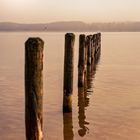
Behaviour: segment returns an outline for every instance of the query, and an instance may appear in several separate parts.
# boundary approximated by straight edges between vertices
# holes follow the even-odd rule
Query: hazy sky
[[[16,22],[23,23],[21,22],[28,23],[41,23],[59,21],[83,21],[89,23],[93,22],[97,22],[128,21],[140,21],[140,0],[0,0],[0,22],[7,21]]]

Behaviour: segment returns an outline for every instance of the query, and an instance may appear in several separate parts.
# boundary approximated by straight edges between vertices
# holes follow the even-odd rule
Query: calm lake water
[[[73,113],[63,115],[62,111],[63,93],[63,73],[64,51],[64,33],[33,33],[19,32],[17,33],[0,33],[0,140],[25,140],[24,107],[24,43],[28,37],[40,37],[45,41],[44,58],[44,69],[43,73],[44,77],[43,87],[44,85],[43,109],[44,115],[43,121],[44,140],[140,140],[140,33],[102,33],[102,48],[100,60],[93,75],[88,78],[86,97],[82,96],[82,89],[77,89],[77,79],[78,45],[78,37],[79,33],[76,33],[75,52],[74,78],[73,107]]]

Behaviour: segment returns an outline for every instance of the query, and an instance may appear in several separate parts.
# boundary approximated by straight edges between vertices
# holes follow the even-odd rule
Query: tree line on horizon
[[[140,30],[140,22],[119,22],[101,23],[90,23],[90,24],[78,21],[71,21],[69,22],[55,22],[49,23],[31,24],[16,23],[8,22],[1,22],[0,25],[0,31],[77,31],[81,32],[84,31],[88,32],[93,31],[97,32],[100,31],[128,31],[139,32]]]

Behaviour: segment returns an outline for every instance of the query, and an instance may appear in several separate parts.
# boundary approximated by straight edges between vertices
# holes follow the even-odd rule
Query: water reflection
[[[78,88],[78,105],[79,109],[78,114],[79,125],[80,129],[78,131],[79,136],[83,137],[90,132],[89,131],[88,125],[90,124],[86,119],[86,112],[85,114],[86,109],[90,104],[90,100],[89,95],[93,94],[93,82],[96,71],[96,68],[98,63],[100,59],[100,55],[99,54],[98,60],[97,60],[93,63],[87,67],[87,72],[84,74],[86,75],[85,78],[85,82],[84,87],[82,87]]]
[[[78,134],[82,137],[86,135],[86,133],[90,132],[89,131],[88,127],[86,126],[89,125],[89,122],[86,121],[85,108],[86,107],[89,105],[89,98],[85,95],[85,91],[84,88],[78,88],[78,101],[79,111],[78,112],[79,116],[78,114],[79,125],[80,129],[78,130]]]
[[[63,136],[64,134],[64,140],[73,140],[74,136],[73,129],[72,116],[72,112],[68,113],[63,113],[63,122],[64,126],[63,127],[63,134],[64,132]]]

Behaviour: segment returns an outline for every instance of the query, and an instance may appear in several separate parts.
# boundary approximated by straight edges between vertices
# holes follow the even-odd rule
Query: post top
[[[34,46],[38,45],[36,46],[41,45],[43,46],[44,44],[44,42],[41,38],[37,37],[32,37],[28,38],[28,39],[25,43],[27,46],[29,44]]]
[[[87,36],[85,34],[81,34],[78,36],[83,37],[85,38]]]
[[[66,33],[65,36],[71,37],[75,37],[75,34],[73,33]]]

